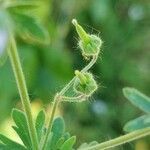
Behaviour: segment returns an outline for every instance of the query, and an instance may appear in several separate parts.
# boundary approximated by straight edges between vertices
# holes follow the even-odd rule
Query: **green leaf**
[[[24,0],[22,1],[18,0],[20,1],[11,1],[8,3],[6,5],[7,10],[12,11],[16,10],[20,11],[24,10],[29,11],[38,7],[36,6],[39,6],[39,3],[36,1],[37,2],[33,1],[28,1]]]
[[[70,133],[69,132],[65,132],[63,136],[64,139],[66,140],[70,138]]]
[[[0,135],[0,141],[5,145],[2,145],[1,143],[0,148],[3,147],[3,149],[1,150],[11,150],[9,149],[14,150],[26,150],[26,148],[21,145],[20,144],[13,141],[1,134]]]
[[[40,139],[44,136],[45,130],[44,132],[45,128],[45,112],[42,110],[41,110],[38,115],[36,119],[36,126],[35,124],[36,129],[39,142],[42,140]]]
[[[88,144],[89,143],[84,143],[80,145],[80,146],[77,150],[83,149],[86,148],[90,148],[90,147],[98,144],[98,142],[97,141],[93,141],[91,142]]]
[[[28,15],[16,13],[11,13],[14,23],[16,27],[15,28],[16,32],[20,35],[20,37],[30,43],[37,42],[35,43],[45,44],[49,43],[49,35],[47,31],[46,29],[45,31],[45,29],[40,22],[38,22],[35,18]]]
[[[32,149],[32,145],[29,133],[27,122],[24,112],[21,111],[16,109],[13,109],[12,113],[12,117],[15,122],[15,123],[17,127],[12,126],[14,127],[13,128],[19,136],[24,144],[28,149]]]
[[[56,118],[53,122],[52,130],[53,136],[52,140],[53,138],[53,144],[57,144],[55,143],[57,142],[59,138],[61,138],[64,133],[65,129],[65,126],[64,121],[62,117],[57,117],[59,118]]]
[[[53,122],[51,133],[53,134],[51,140],[51,142],[50,140],[48,145],[47,143],[47,149],[45,150],[55,150],[56,148],[56,144],[63,135],[64,133],[65,127],[63,118],[59,117],[57,117]]]
[[[72,150],[73,149],[73,145],[74,145],[76,141],[76,137],[74,136],[73,136],[66,141],[64,143],[61,147],[60,150]]]
[[[59,140],[58,140],[56,144],[55,149],[60,149],[60,148],[63,144],[64,142],[70,138],[70,134],[67,132],[65,133],[64,134]]]
[[[124,88],[123,90],[124,96],[136,106],[142,110],[147,113],[150,113],[150,98],[143,94],[137,90],[136,89],[127,87],[128,88]]]
[[[65,141],[64,137],[61,137],[57,142],[55,148],[56,149],[60,149],[60,148],[63,144]]]
[[[48,137],[48,139],[46,145],[45,150],[52,150],[53,149],[51,145],[53,134],[52,132],[51,132]]]
[[[127,132],[131,132],[135,130],[142,129],[143,128],[150,127],[150,115],[144,115],[140,117],[130,121],[127,123],[126,124],[124,127],[124,130]]]
[[[6,145],[5,147],[5,145],[0,143],[0,148],[1,150],[5,150]]]

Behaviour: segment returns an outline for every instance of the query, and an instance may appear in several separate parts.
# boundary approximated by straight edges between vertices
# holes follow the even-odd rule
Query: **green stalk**
[[[71,81],[57,94],[56,95],[54,99],[54,103],[52,108],[52,112],[50,116],[48,127],[48,130],[47,130],[45,138],[41,149],[44,150],[45,150],[47,141],[50,133],[51,131],[53,121],[56,110],[59,103],[63,98],[63,96],[69,88],[73,85],[74,81],[76,78],[77,77],[73,77]],[[89,62],[89,64],[82,69],[81,72],[85,72],[87,71],[93,66],[97,59],[97,56],[93,56],[92,60]]]
[[[132,141],[148,135],[150,135],[150,127],[147,128],[138,130],[130,133],[123,136],[121,136],[117,138],[101,143],[94,146],[92,146],[89,148],[84,148],[80,150],[104,150],[118,146]]]
[[[94,55],[88,65],[84,67],[81,71],[82,72],[87,72],[96,62],[98,58],[98,55]]]
[[[62,98],[62,95],[66,94],[65,93],[70,87],[73,83],[75,79],[75,76],[58,94],[57,93],[54,99],[54,104],[53,102],[52,110],[49,120],[48,127],[45,138],[43,142],[43,144],[41,150],[45,150],[48,139],[49,136],[51,132],[52,126],[53,121],[57,107]]]
[[[55,115],[56,109],[60,101],[60,96],[58,95],[56,95],[54,99],[54,104],[53,102],[52,110],[49,121],[47,130],[45,138],[41,149],[44,150],[45,150],[45,149],[47,145],[48,138],[50,134],[52,128],[53,120]]]
[[[32,143],[33,149],[34,150],[38,150],[38,143],[36,131],[35,129],[33,120],[32,115],[30,102],[27,89],[25,81],[25,79],[22,69],[19,57],[17,50],[15,39],[14,39],[12,35],[11,39],[10,48],[8,49],[8,53],[13,70],[15,77],[17,85],[21,99],[22,104],[26,115],[27,122],[30,135]]]

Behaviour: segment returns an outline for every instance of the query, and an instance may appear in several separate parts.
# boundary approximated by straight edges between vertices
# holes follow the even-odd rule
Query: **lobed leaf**
[[[128,88],[124,88],[123,91],[124,96],[132,103],[143,111],[147,113],[150,113],[150,98],[145,95],[137,90],[136,89],[127,87]]]
[[[45,130],[44,132],[45,128],[45,112],[42,110],[41,110],[38,115],[36,119],[35,127],[36,127],[37,134],[39,142],[42,140],[40,139],[44,136]]]
[[[65,141],[61,147],[60,150],[73,150],[73,145],[74,145],[76,141],[76,137],[74,136],[72,136],[72,137]]]
[[[148,127],[150,127],[150,115],[144,115],[140,117],[130,121],[127,123],[126,124],[124,127],[124,130],[127,132],[131,132],[135,130],[142,129]]]
[[[26,147],[30,150],[32,147],[32,145],[29,133],[27,122],[24,112],[21,111],[16,109],[13,109],[12,113],[12,117],[16,125],[17,126],[13,126],[13,128],[19,136]]]
[[[64,142],[70,138],[70,134],[67,132],[65,133],[64,134],[59,140],[58,140],[56,144],[55,149],[60,149]]]
[[[28,150],[26,148],[18,143],[15,142],[5,136],[1,134],[0,135],[0,141],[4,144],[0,144],[0,149],[2,146],[2,150],[11,150],[9,149],[14,150]]]
[[[15,26],[15,30],[20,36],[20,37],[30,43],[34,42],[47,44],[48,42],[49,44],[49,36],[47,30],[45,30],[45,29],[40,22],[38,22],[35,18],[25,14],[13,13],[11,13],[12,18],[16,27]]]
[[[53,122],[51,133],[52,135],[51,140],[49,140],[49,143],[47,145],[47,149],[45,150],[55,150],[57,146],[58,145],[56,145],[59,140],[63,135],[65,130],[65,126],[63,118],[59,117],[57,117]]]

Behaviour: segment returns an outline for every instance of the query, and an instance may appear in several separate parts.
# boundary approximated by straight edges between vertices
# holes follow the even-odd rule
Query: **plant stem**
[[[65,93],[72,85],[75,79],[75,76],[58,94],[57,93],[54,99],[54,104],[53,102],[52,110],[49,121],[48,126],[48,127],[44,141],[41,149],[44,150],[45,150],[48,139],[49,136],[52,128],[52,125],[56,110],[58,105],[61,100],[61,96],[65,94]]]
[[[94,55],[92,59],[89,63],[89,64],[86,65],[81,71],[81,72],[85,72],[89,70],[95,63],[98,57],[97,55]],[[71,87],[76,77],[73,77],[71,81],[59,92],[60,95],[64,95],[67,90]]]
[[[92,59],[87,66],[84,67],[81,71],[81,72],[85,72],[89,70],[96,62],[98,57],[98,55],[94,55]]]
[[[73,77],[69,83],[59,92],[59,95],[64,95],[66,92],[72,85],[76,77]]]
[[[32,142],[33,150],[38,150],[38,143],[36,131],[35,129],[33,120],[32,115],[30,102],[27,89],[25,81],[25,79],[22,69],[19,57],[17,50],[15,39],[14,39],[12,35],[11,38],[11,42],[10,49],[8,49],[8,53],[13,70],[15,77],[17,85],[21,99],[22,104],[26,115],[27,122],[30,135],[31,140]]]
[[[72,97],[62,96],[63,103],[64,102],[80,102],[85,101],[81,99],[86,99],[86,96],[84,95],[80,95],[78,96]]]
[[[52,128],[53,121],[55,114],[57,106],[60,101],[60,97],[61,98],[57,93],[54,99],[54,102],[52,107],[52,111],[50,117],[48,125],[48,127],[44,141],[42,149],[43,150],[47,147],[46,146],[48,139],[49,136]]]
[[[130,133],[123,136],[121,136],[117,138],[101,143],[94,146],[92,146],[89,148],[84,148],[80,150],[104,150],[118,146],[132,141],[148,135],[150,135],[150,127],[147,128],[138,130]]]
[[[56,95],[54,99],[54,103],[52,108],[52,112],[51,113],[49,122],[48,126],[48,130],[47,130],[45,138],[41,149],[44,150],[45,150],[47,141],[48,141],[48,138],[51,131],[53,121],[55,113],[57,107],[59,102],[62,100],[63,96],[72,85],[73,84],[75,79],[77,78],[75,77],[73,77],[71,81],[57,94]],[[98,58],[96,54],[89,63],[89,64],[82,69],[81,72],[85,72],[87,71],[93,66],[97,59]]]

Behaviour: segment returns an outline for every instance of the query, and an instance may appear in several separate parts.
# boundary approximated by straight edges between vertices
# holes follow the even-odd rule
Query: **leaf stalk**
[[[22,104],[24,109],[27,121],[29,131],[31,140],[32,142],[33,150],[38,150],[38,143],[37,136],[33,120],[32,115],[30,102],[26,85],[25,79],[22,68],[20,61],[19,55],[18,54],[15,40],[13,36],[11,36],[10,41],[10,48],[8,49],[8,53],[13,70],[15,77],[17,85],[21,99]]]

